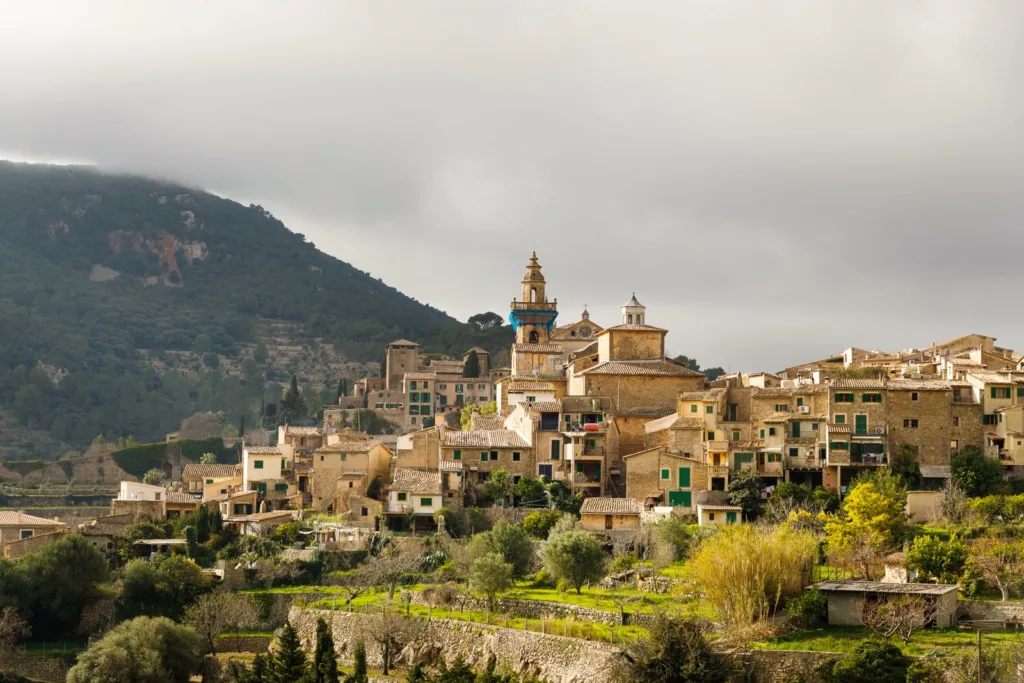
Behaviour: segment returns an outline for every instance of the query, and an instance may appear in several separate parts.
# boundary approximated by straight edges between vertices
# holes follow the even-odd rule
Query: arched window
[[[534,344],[539,343],[539,333],[535,330],[531,330],[529,336],[529,343]]]
[[[536,301],[537,303],[537,292],[536,288],[531,288],[531,297],[530,301],[535,303]]]
[[[628,314],[628,321],[627,319],[628,324],[632,324],[633,322],[633,316],[632,314]]]

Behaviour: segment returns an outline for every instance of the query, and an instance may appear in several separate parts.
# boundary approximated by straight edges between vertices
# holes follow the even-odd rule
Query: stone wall
[[[821,683],[821,679],[817,671],[820,666],[841,656],[837,653],[790,650],[753,650],[737,654],[737,662],[746,673],[746,678],[740,676],[737,680],[751,680],[757,683],[788,683],[797,680],[807,683]]]
[[[13,651],[0,652],[0,672],[14,673],[31,679],[48,683],[64,683],[70,666],[69,662],[63,658]]]
[[[1004,620],[1019,623],[1024,623],[1024,603],[1018,602],[1006,602],[982,600],[960,600],[958,605],[957,614],[958,619],[981,620]]]
[[[888,411],[888,447],[890,455],[896,454],[903,443],[916,447],[918,451],[917,461],[922,465],[949,465],[952,413],[952,391],[900,391],[889,390],[886,396]],[[918,427],[905,427],[905,420],[917,420]]]
[[[434,619],[414,645],[406,648],[399,657],[403,666],[408,667],[419,661],[433,663],[443,659],[448,663],[460,656],[471,666],[482,668],[492,659],[521,673],[538,676],[552,683],[614,683],[619,679],[614,672],[620,661],[618,648],[608,644],[541,634],[533,632],[438,619]],[[371,615],[294,608],[288,617],[299,633],[305,648],[313,650],[317,617],[323,617],[332,627],[336,650],[342,660],[349,661],[355,641],[365,637],[367,623]],[[367,647],[368,665],[378,669],[382,663],[376,648]]]
[[[506,598],[495,601],[495,613],[507,615],[514,618],[536,619],[551,618],[560,619],[570,617],[580,621],[616,625],[620,625],[620,613],[555,602]],[[475,611],[485,611],[489,608],[486,599],[470,598],[465,602],[465,608]],[[427,601],[422,592],[410,591],[413,604],[427,605]],[[435,614],[442,617],[446,612],[448,607],[435,607]],[[636,623],[640,615],[627,615],[627,622]],[[614,605],[608,604],[613,609]]]

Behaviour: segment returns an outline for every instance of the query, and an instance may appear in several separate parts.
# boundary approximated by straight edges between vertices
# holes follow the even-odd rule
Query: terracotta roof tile
[[[722,398],[728,391],[724,388],[715,388],[702,391],[698,391],[684,392],[679,394],[679,400],[686,401],[716,402]]]
[[[638,502],[631,498],[593,497],[584,498],[580,511],[581,514],[607,514],[630,515],[634,514],[639,515],[643,510],[643,506]]]
[[[491,414],[485,415],[475,412],[471,414],[471,431],[484,430],[500,430],[504,428],[504,416],[497,414]]]
[[[940,379],[896,379],[887,381],[885,388],[892,391],[949,391],[952,387],[948,381]]]
[[[793,396],[795,392],[794,388],[775,387],[769,387],[767,388],[754,388],[751,394],[752,398],[787,398]]]
[[[601,362],[579,373],[581,375],[613,375],[636,376],[666,376],[689,377],[703,377],[703,374],[690,369],[665,359],[643,360],[625,361],[615,360]]]
[[[536,353],[555,354],[560,354],[564,353],[564,349],[561,345],[555,344],[522,344],[518,343],[513,345],[513,350],[516,352]]]
[[[508,391],[512,393],[520,393],[530,391],[556,391],[555,385],[548,381],[514,379],[509,382]]]
[[[313,426],[292,426],[290,425],[285,427],[285,433],[286,435],[290,434],[300,436],[319,436],[323,434],[323,430],[319,427]]]
[[[561,412],[561,403],[558,401],[554,401],[550,402],[529,402],[519,404],[524,405],[525,409],[531,412]]]
[[[830,385],[831,389],[883,389],[885,385],[884,379],[834,379]]]
[[[641,331],[668,332],[663,328],[661,328],[644,324],[627,324],[629,323],[606,328],[597,334],[600,335],[612,331]]]
[[[276,446],[246,446],[245,449],[249,454],[256,455],[280,455],[281,453],[280,449]]]
[[[527,449],[531,447],[517,432],[510,430],[480,430],[470,431],[444,430],[441,445],[445,447],[464,448],[514,448]]]
[[[394,479],[387,490],[408,492],[416,494],[441,494],[441,476],[439,470],[419,468],[396,468]]]
[[[235,475],[235,465],[227,464],[214,464],[188,463],[182,471],[182,478],[209,478],[230,477]]]
[[[828,434],[852,434],[852,430],[851,425],[847,424],[828,424]]]
[[[0,510],[0,526],[66,526],[61,522],[26,514],[20,511]]]

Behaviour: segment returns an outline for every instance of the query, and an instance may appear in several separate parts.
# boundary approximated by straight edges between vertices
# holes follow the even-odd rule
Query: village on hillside
[[[207,453],[174,434],[164,444],[132,445],[133,464],[116,450],[93,466],[98,481],[118,487],[103,514],[25,512],[33,479],[0,467],[0,550],[0,670],[37,680],[91,681],[113,666],[137,666],[134,640],[165,639],[177,652],[164,680],[253,681],[609,682],[700,681],[830,682],[1016,680],[1024,659],[1024,540],[1024,356],[979,333],[894,353],[853,348],[780,371],[729,372],[713,379],[666,355],[667,330],[657,326],[658,314],[627,289],[618,321],[596,321],[585,308],[577,321],[558,326],[558,303],[534,252],[508,310],[514,337],[507,367],[493,367],[488,351],[471,347],[459,359],[424,353],[414,339],[388,343],[380,376],[360,378],[314,425],[283,420],[271,431],[254,425],[229,444],[216,438]],[[371,433],[362,422],[368,413],[390,424],[392,434]]]

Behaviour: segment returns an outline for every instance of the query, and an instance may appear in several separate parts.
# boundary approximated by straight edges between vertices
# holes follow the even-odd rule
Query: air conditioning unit
[[[874,431],[875,435],[884,435],[885,433],[885,428],[883,427],[876,427]]]
[[[799,412],[802,414],[809,414],[810,412],[810,406],[799,406]]]

